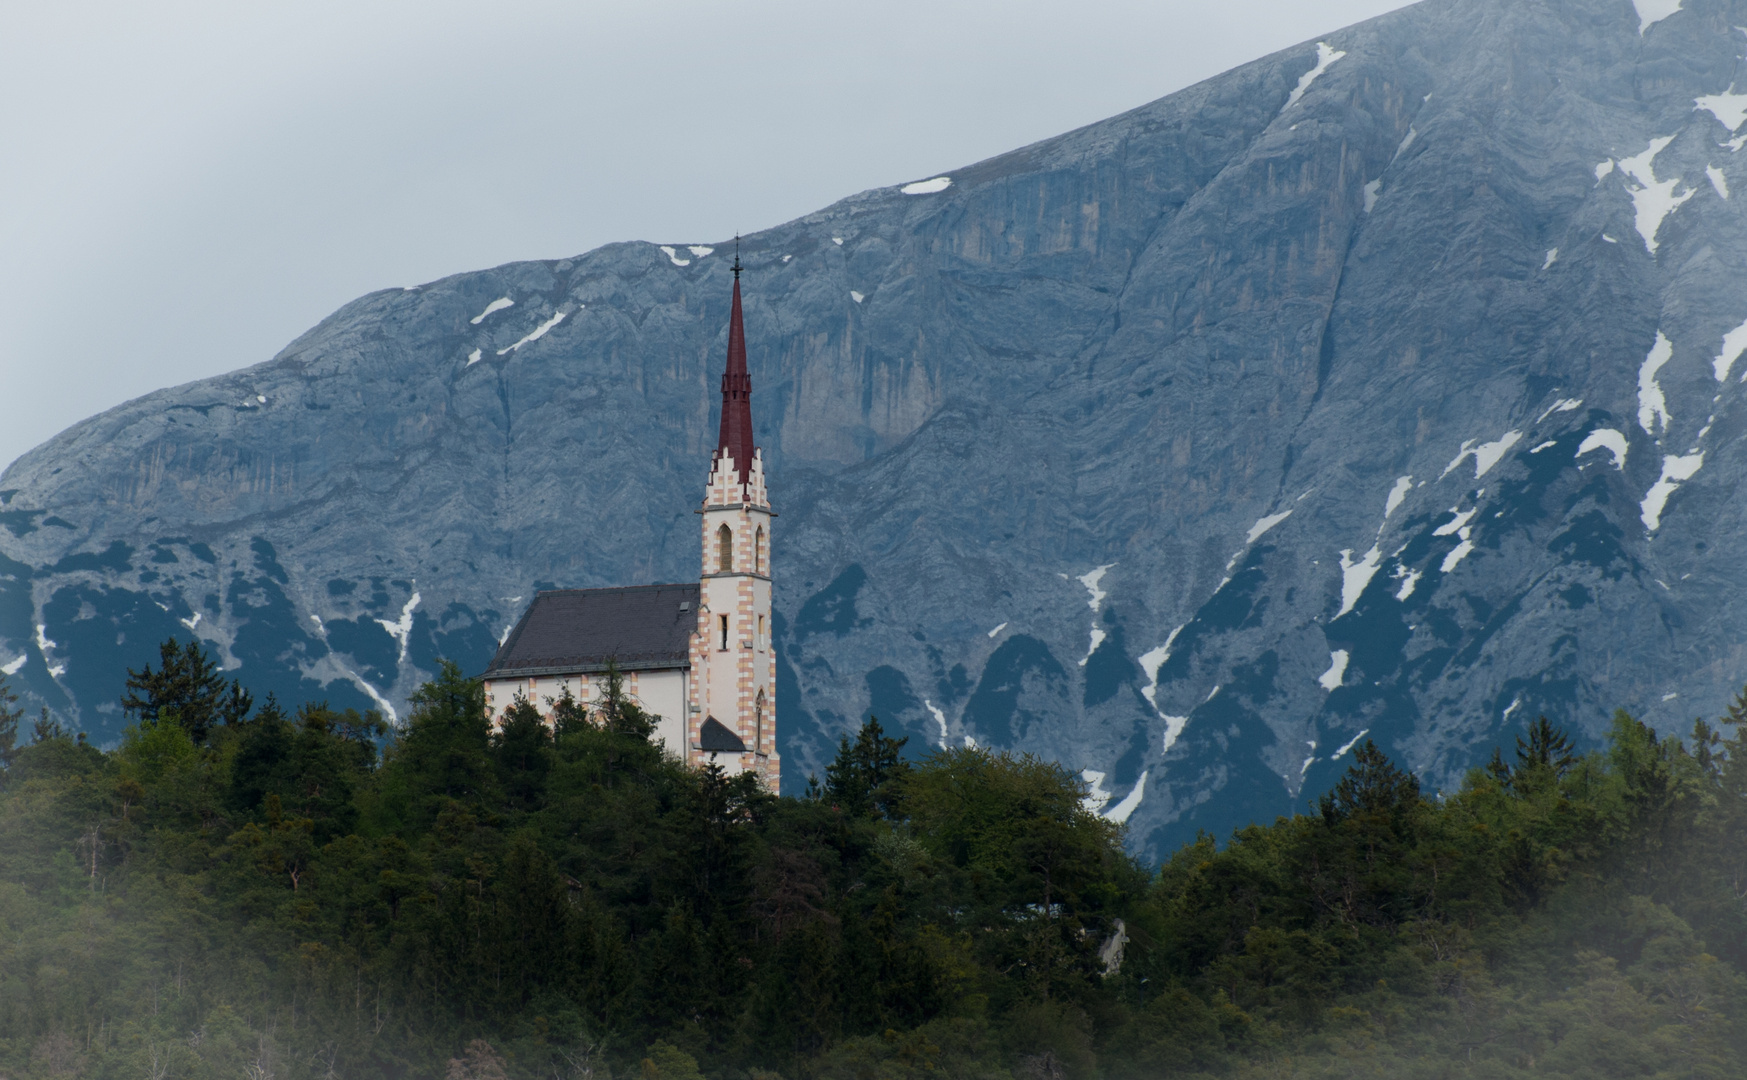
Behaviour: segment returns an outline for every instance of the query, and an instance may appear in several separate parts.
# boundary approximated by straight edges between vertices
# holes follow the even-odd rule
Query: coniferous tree
[[[497,802],[496,772],[490,754],[491,728],[485,707],[483,683],[467,677],[453,661],[442,660],[438,675],[411,696],[412,711],[391,745],[384,761],[385,784],[400,812],[408,815],[407,825],[432,822],[449,807],[464,808],[473,813]]]
[[[1499,782],[1477,769],[1460,790],[1425,801],[1414,778],[1367,743],[1317,813],[1197,839],[1153,872],[1123,852],[1123,828],[1086,809],[1077,775],[1052,761],[967,747],[912,760],[872,722],[840,744],[826,800],[775,799],[750,776],[688,767],[622,726],[577,719],[556,745],[526,702],[494,734],[477,684],[446,664],[376,763],[380,718],[309,703],[289,714],[270,696],[249,721],[211,727],[203,748],[168,708],[110,752],[74,742],[46,715],[37,742],[17,748],[0,816],[0,1074],[12,1075],[370,1076],[494,1075],[506,1080],[672,1076],[1007,1080],[1251,1080],[1262,1075],[1578,1077],[1734,1076],[1747,1045],[1747,734],[1698,722],[1684,742],[1621,715],[1602,750],[1580,756],[1551,724],[1530,725]]]
[[[900,756],[908,738],[887,739],[877,718],[870,716],[860,729],[852,745],[847,734],[841,738],[837,756],[827,768],[824,795],[846,815],[861,816],[871,813],[889,816],[901,795],[901,788],[909,767]]]
[[[1530,726],[1529,739],[1525,742],[1521,736],[1516,737],[1519,767],[1538,766],[1552,769],[1556,777],[1563,777],[1577,761],[1572,742],[1563,729],[1555,728],[1543,714]]]
[[[551,723],[551,733],[554,741],[574,732],[583,730],[589,723],[587,710],[573,695],[568,685],[565,685],[557,698],[547,698],[548,716]]]
[[[492,750],[497,763],[500,784],[510,807],[524,811],[536,810],[544,798],[546,777],[551,767],[549,753],[553,739],[545,719],[526,697],[518,694],[507,709],[492,736]]]
[[[646,740],[654,733],[656,718],[646,712],[625,694],[623,674],[617,666],[616,659],[609,657],[600,703],[594,709],[594,720],[604,729],[613,733]]]
[[[213,725],[239,723],[249,712],[253,703],[252,696],[236,679],[226,683],[219,668],[194,639],[181,646],[173,637],[160,644],[160,668],[156,671],[148,664],[138,671],[127,669],[126,692],[120,701],[124,709],[144,723],[157,722],[162,715],[173,712],[197,745],[206,743]]]
[[[18,729],[24,714],[23,709],[18,706],[18,697],[7,683],[7,676],[0,674],[0,774],[10,768],[17,747]]]
[[[39,718],[33,723],[33,740],[37,743],[42,743],[63,740],[69,740],[70,736],[61,722],[50,714],[48,707],[41,707]]]
[[[1396,767],[1368,738],[1354,753],[1354,762],[1333,790],[1323,795],[1318,803],[1323,819],[1332,824],[1359,814],[1392,813],[1404,811],[1420,801],[1420,789],[1417,777]]]

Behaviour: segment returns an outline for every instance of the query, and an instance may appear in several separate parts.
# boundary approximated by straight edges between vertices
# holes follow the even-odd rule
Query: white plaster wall
[[[664,742],[669,752],[683,757],[685,750],[684,725],[688,699],[688,672],[682,668],[636,671],[634,680],[628,672],[624,681],[627,695],[646,711],[660,716],[653,739]],[[549,716],[548,698],[558,699],[566,687],[579,702],[592,705],[600,676],[574,674],[525,678],[485,680],[487,712],[495,726],[518,693],[529,698],[543,718]]]
[[[586,675],[574,674],[533,678],[489,679],[485,681],[486,708],[495,725],[518,694],[528,698],[542,716],[548,716],[550,709],[546,699],[558,699],[567,687],[578,702],[589,702],[589,680]]]
[[[659,715],[653,740],[664,745],[669,753],[684,758],[686,749],[684,736],[687,701],[687,672],[682,669],[639,672],[637,702],[644,710]]]

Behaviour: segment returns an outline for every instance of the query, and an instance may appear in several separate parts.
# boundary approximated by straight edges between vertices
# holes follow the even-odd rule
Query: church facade
[[[585,705],[602,697],[609,663],[620,669],[625,694],[659,719],[654,737],[692,766],[715,762],[730,772],[753,771],[773,792],[780,787],[780,759],[776,749],[775,658],[772,643],[771,511],[762,452],[754,445],[740,286],[741,269],[736,258],[718,447],[712,456],[701,509],[701,562],[698,583],[540,591],[502,644],[483,676],[488,712],[496,719],[521,696],[547,716],[551,701],[567,691]]]

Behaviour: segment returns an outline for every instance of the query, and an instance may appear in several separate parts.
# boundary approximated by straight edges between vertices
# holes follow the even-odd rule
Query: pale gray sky
[[[447,0],[29,2],[0,6],[0,467],[77,420],[152,390],[260,362],[342,303],[364,292],[520,259],[571,256],[609,241],[708,242],[780,223],[860,190],[932,175],[1118,113],[1270,52],[1404,5],[1400,0],[1105,0],[980,2],[897,0],[855,5],[806,0],[676,0],[464,3]]]

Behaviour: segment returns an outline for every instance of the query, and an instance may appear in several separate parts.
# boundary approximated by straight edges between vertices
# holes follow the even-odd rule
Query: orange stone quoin
[[[547,715],[551,701],[567,689],[584,704],[598,697],[609,661],[625,672],[624,691],[647,710],[660,716],[654,737],[694,767],[716,762],[729,772],[753,771],[772,792],[780,787],[780,758],[776,750],[775,657],[772,642],[772,522],[762,452],[754,445],[740,287],[741,265],[736,257],[720,432],[701,510],[701,571],[698,583],[539,592],[506,638],[484,675],[487,708],[496,723],[519,696]]]

